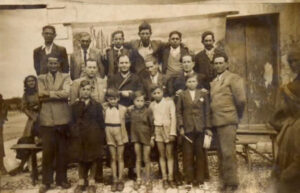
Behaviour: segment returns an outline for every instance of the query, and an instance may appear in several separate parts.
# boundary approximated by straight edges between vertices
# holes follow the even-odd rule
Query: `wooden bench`
[[[263,154],[250,147],[248,148],[252,151],[260,156],[264,159],[269,160],[267,161],[273,162],[275,157],[275,151],[276,153],[275,146],[275,142],[277,134],[277,133],[275,130],[266,128],[267,127],[255,128],[251,128],[247,129],[247,128],[240,127],[237,131],[237,135],[242,135],[262,136],[266,136],[270,137],[272,145],[272,158],[274,159],[271,159]],[[251,142],[253,141],[248,141]],[[247,142],[246,140],[245,142]],[[257,140],[256,142],[258,142]]]
[[[37,161],[36,154],[43,149],[42,148],[42,147],[35,144],[16,144],[12,146],[11,149],[18,150],[26,150],[30,151],[32,161],[31,162],[32,169],[31,173],[32,183],[34,187],[38,178]]]

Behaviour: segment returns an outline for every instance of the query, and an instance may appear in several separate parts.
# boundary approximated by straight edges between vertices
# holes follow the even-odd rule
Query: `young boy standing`
[[[174,181],[173,170],[174,165],[173,150],[173,143],[176,138],[176,120],[175,105],[173,100],[164,98],[163,95],[163,88],[158,85],[153,85],[151,88],[152,97],[154,100],[150,105],[150,109],[152,110],[154,119],[155,135],[155,140],[157,144],[160,158],[159,159],[163,180],[163,188],[166,189],[170,186],[172,188],[177,187]],[[168,170],[168,175],[166,174]]]
[[[196,187],[204,183],[205,165],[205,156],[203,147],[203,143],[205,134],[212,135],[212,132],[208,129],[210,126],[210,116],[209,95],[208,91],[198,89],[198,79],[197,74],[191,74],[186,77],[186,90],[185,90],[179,94],[176,107],[177,121],[179,125],[180,129],[180,134],[185,136],[191,140],[183,139],[183,166],[185,182],[188,184],[192,184]]]
[[[124,144],[128,142],[128,137],[127,132],[125,126],[125,120],[126,108],[118,103],[119,101],[119,94],[117,90],[113,89],[108,89],[106,95],[106,99],[109,103],[104,106],[105,118],[105,125],[106,125],[105,129],[107,144],[108,145],[111,157],[111,166],[113,178],[113,184],[111,187],[111,192],[119,191],[123,191],[124,187],[123,176],[124,164],[124,160],[123,156],[124,152]],[[117,172],[117,167],[118,169],[118,175]],[[118,162],[118,167],[117,165]]]

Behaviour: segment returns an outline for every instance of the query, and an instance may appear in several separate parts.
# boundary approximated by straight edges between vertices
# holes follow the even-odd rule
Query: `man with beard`
[[[131,63],[128,55],[124,54],[121,54],[118,59],[118,64],[119,72],[108,79],[108,88],[112,88],[118,90],[120,95],[120,97],[119,104],[120,104],[126,107],[133,105],[133,101],[132,98],[134,91],[141,90],[143,90],[143,87],[141,79],[135,74],[131,72],[130,73]],[[125,164],[129,169],[128,174],[129,178],[133,179],[135,175],[134,176],[135,159],[134,148],[132,143],[130,143],[131,136],[129,135],[129,141],[130,142],[125,145]],[[126,120],[126,125],[127,133],[130,134],[129,130],[130,128],[130,124],[129,120]]]
[[[54,27],[49,25],[43,27],[43,30],[42,35],[44,39],[44,45],[41,46],[35,49],[33,54],[34,60],[34,67],[37,75],[44,74],[46,74],[48,71],[47,65],[48,61],[48,57],[53,57],[57,58],[61,61],[60,70],[64,73],[68,73],[69,71],[69,65],[67,53],[65,47],[59,46],[53,43],[53,41],[56,36],[56,31]]]
[[[216,75],[216,74],[213,67],[213,59],[215,54],[221,52],[220,50],[214,47],[215,39],[214,33],[210,31],[207,31],[202,34],[202,44],[204,45],[204,49],[195,55],[195,65],[194,70],[198,73],[204,74],[206,77],[208,82],[212,81],[212,80]]]
[[[97,76],[104,78],[105,74],[105,70],[101,60],[101,57],[100,50],[91,47],[91,37],[89,33],[85,32],[82,32],[80,38],[80,49],[75,51],[71,54],[70,61],[70,75],[72,80],[74,80],[84,76],[85,70],[87,64],[87,60],[91,59],[96,61],[98,70],[97,72]]]

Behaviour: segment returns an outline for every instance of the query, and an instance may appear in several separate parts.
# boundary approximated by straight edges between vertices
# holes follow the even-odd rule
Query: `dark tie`
[[[87,55],[87,50],[85,49],[83,50],[84,54],[84,61],[86,67]]]

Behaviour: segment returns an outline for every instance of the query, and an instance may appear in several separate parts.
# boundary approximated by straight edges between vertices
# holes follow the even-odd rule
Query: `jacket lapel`
[[[184,91],[185,93],[185,99],[189,101],[189,103],[193,103],[192,97],[191,96],[188,90],[188,89]]]
[[[59,90],[62,80],[63,76],[62,78],[62,73],[58,72],[57,71],[56,76],[53,87],[55,91],[56,90]]]
[[[196,103],[199,99],[201,96],[201,91],[197,89],[196,88],[195,94],[195,98],[193,102]]]
[[[54,86],[54,79],[51,73],[49,71],[46,76],[46,80],[47,84],[46,84],[49,90],[53,90]]]

